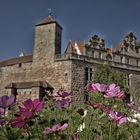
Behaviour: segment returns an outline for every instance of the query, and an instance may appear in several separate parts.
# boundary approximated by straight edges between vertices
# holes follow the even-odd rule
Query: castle
[[[133,33],[129,33],[116,48],[105,48],[105,40],[95,35],[86,43],[84,42],[76,42],[74,45],[70,40],[64,53],[65,54],[61,54],[61,40],[62,28],[50,15],[41,22],[35,26],[35,43],[33,53],[33,55],[26,55],[28,56],[22,54],[18,57],[0,62],[0,94],[14,94],[18,98],[23,99],[31,97],[34,98],[42,98],[45,94],[49,94],[55,91],[61,90],[61,89],[73,92],[73,99],[78,102],[80,101],[84,101],[84,95],[85,85],[94,78],[94,71],[97,65],[107,64],[109,62],[111,66],[126,73],[127,73],[129,81],[132,76],[138,77],[140,74],[140,45],[137,41],[137,39]]]

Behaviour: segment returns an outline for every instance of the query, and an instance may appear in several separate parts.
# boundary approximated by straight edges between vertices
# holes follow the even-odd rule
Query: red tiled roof
[[[84,55],[85,53],[85,43],[83,42],[78,42],[80,41],[76,42],[81,54]]]
[[[49,14],[49,16],[40,22],[41,23],[36,24],[36,26],[38,26],[47,24],[56,23],[62,30],[62,27],[56,22],[58,21],[55,21]]]
[[[31,55],[26,56],[18,57],[10,59],[3,61],[0,62],[0,67],[3,67],[17,64],[21,63],[25,63],[32,62],[33,56]]]

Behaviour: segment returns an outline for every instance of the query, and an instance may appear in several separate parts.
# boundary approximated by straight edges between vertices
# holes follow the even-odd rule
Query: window
[[[94,59],[94,51],[92,49],[92,56]]]
[[[87,78],[85,78],[87,82],[88,80],[88,68],[86,66],[85,71],[85,77]]]
[[[19,63],[19,67],[22,67],[22,63]]]
[[[92,68],[90,68],[89,76],[89,80],[92,81]]]
[[[109,54],[107,54],[106,58],[109,62],[110,61],[112,60],[112,56]]]
[[[126,74],[124,78],[124,84],[127,86],[129,86],[130,83],[129,74]]]
[[[137,47],[136,49],[136,53],[139,53],[139,49]]]
[[[121,55],[120,59],[120,63],[123,63],[123,57]]]
[[[126,58],[126,64],[129,64],[129,58]]]
[[[99,59],[101,59],[101,52],[99,52]]]
[[[92,68],[90,68],[86,67],[85,70],[85,76],[86,84],[90,81],[92,81]]]
[[[139,66],[139,60],[136,60],[136,66]]]

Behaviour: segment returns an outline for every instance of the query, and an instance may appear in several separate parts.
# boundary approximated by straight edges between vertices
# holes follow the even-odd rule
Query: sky
[[[127,35],[129,32],[133,32],[140,41],[140,0],[0,0],[0,61],[16,57],[22,52],[26,55],[32,54],[34,45],[34,33],[35,25],[41,21],[48,16],[48,9],[51,8],[52,10],[52,17],[63,27],[62,44],[62,52],[65,49],[69,40],[76,41],[83,41],[88,42],[91,36],[96,34],[105,40],[106,47],[116,47],[126,34]]]

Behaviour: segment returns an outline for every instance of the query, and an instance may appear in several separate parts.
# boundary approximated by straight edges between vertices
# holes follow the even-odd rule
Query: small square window
[[[19,63],[19,67],[22,67],[22,63]]]

